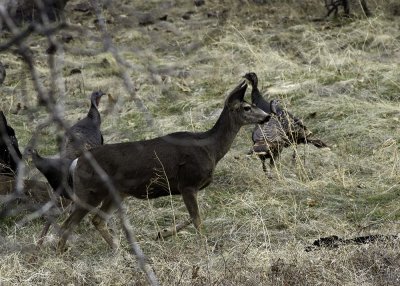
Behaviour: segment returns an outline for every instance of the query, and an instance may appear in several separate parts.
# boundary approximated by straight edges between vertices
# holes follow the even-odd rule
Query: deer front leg
[[[183,200],[191,218],[192,222],[197,230],[197,231],[201,233],[201,221],[200,214],[197,201],[197,190],[192,188],[186,188],[182,190],[182,194]]]
[[[163,239],[175,235],[182,229],[186,227],[192,223],[191,219],[189,219],[182,223],[180,223],[175,226],[171,229],[164,229],[161,231],[157,233],[156,240]]]
[[[183,200],[187,208],[190,215],[191,219],[179,224],[174,226],[173,229],[164,229],[157,233],[156,240],[160,239],[164,239],[170,236],[176,235],[178,231],[179,231],[187,226],[191,223],[193,223],[197,231],[201,234],[201,222],[197,200],[197,190],[190,188],[183,188],[182,194]]]

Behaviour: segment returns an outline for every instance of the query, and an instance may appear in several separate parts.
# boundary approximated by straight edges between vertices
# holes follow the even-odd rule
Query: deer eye
[[[251,109],[251,107],[246,105],[245,107],[244,105],[244,110],[246,111],[250,111]]]

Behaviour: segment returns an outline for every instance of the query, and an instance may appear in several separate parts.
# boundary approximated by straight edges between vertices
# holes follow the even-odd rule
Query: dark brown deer
[[[89,150],[92,156],[109,177],[121,197],[131,196],[141,199],[151,199],[171,195],[181,195],[196,229],[200,231],[201,222],[197,200],[197,192],[211,184],[215,167],[228,151],[241,126],[248,124],[260,123],[269,120],[270,116],[257,107],[244,101],[244,97],[247,86],[243,81],[231,92],[225,102],[224,108],[216,124],[208,131],[199,133],[185,132],[179,132],[148,140],[133,142],[105,145]],[[102,203],[100,210],[108,215],[116,207],[111,193],[93,167],[92,163],[83,155],[79,159],[73,175],[74,181],[74,192],[76,196],[74,210],[61,227],[61,236],[58,246],[58,251],[63,251],[69,234],[73,227],[78,224],[90,210],[87,206],[94,208]],[[111,247],[115,247],[113,239],[106,226],[105,216],[97,212],[92,222],[96,228]]]

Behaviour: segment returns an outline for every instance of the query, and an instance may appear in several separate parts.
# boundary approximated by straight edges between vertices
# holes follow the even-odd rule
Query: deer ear
[[[244,99],[245,92],[247,88],[247,83],[246,85],[245,81],[242,81],[229,95],[226,101],[226,105],[229,105],[236,101],[242,102]]]

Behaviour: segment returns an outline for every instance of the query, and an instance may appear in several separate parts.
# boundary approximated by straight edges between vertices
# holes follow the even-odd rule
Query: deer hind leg
[[[180,230],[187,226],[191,223],[193,223],[197,231],[201,234],[201,220],[197,200],[197,190],[193,188],[183,188],[181,192],[183,200],[188,211],[191,219],[177,225],[171,230],[169,229],[165,229],[158,233],[156,239],[163,239],[176,234]]]
[[[115,249],[117,246],[112,235],[109,230],[107,226],[107,221],[109,218],[111,214],[117,207],[114,203],[113,199],[109,196],[108,198],[104,200],[99,212],[95,215],[92,221],[92,222],[95,227],[100,233],[101,235],[112,249]]]
[[[49,230],[51,225],[51,221],[49,220],[47,220],[45,225],[40,235],[39,239],[37,243],[37,247],[39,247],[43,244],[44,240],[44,238],[47,234]]]
[[[84,198],[78,198],[74,205],[74,209],[67,219],[61,227],[60,234],[60,238],[57,249],[59,252],[63,252],[65,249],[65,245],[69,235],[72,230],[74,226],[78,225],[88,212],[92,210],[98,206],[104,197],[98,193],[93,190],[88,189],[84,192],[81,193],[86,195]],[[79,189],[80,186],[75,185],[74,188]]]
[[[68,238],[73,227],[77,225],[84,217],[89,211],[89,209],[76,205],[75,204],[75,208],[73,211],[67,219],[63,224],[60,231],[60,239],[57,248],[58,252],[64,252],[65,250],[65,245]]]

